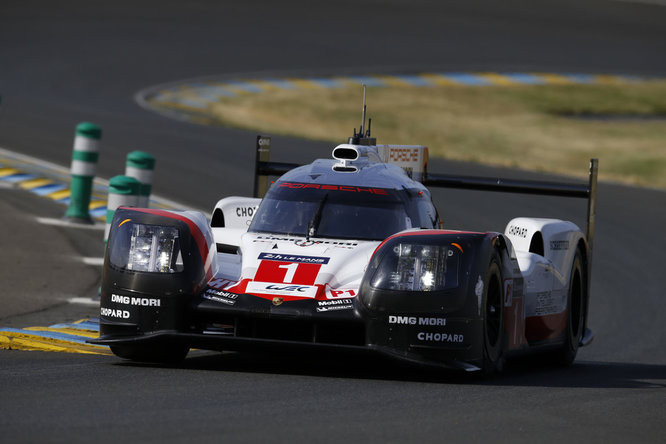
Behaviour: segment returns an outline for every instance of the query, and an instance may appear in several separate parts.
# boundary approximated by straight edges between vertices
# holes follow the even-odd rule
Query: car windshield
[[[263,232],[314,237],[371,240],[382,240],[399,231],[413,227],[405,207],[400,191],[382,188],[278,182],[271,188],[259,207],[249,228],[249,232]]]

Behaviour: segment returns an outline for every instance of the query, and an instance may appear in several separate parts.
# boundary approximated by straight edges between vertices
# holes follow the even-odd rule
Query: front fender
[[[390,350],[395,353],[426,361],[444,361],[478,362],[482,358],[483,328],[482,298],[486,271],[498,237],[497,233],[475,233],[438,230],[426,230],[403,233],[393,236],[381,244],[375,252],[364,275],[359,294],[360,307],[367,320],[367,344]],[[428,273],[444,274],[443,279],[435,280],[436,285],[424,286],[422,282],[432,283]],[[405,257],[404,252],[409,250],[411,257]],[[414,247],[420,252],[414,254]]]

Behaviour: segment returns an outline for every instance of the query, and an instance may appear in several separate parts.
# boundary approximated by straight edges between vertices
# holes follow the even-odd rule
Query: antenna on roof
[[[363,136],[366,117],[366,86],[367,85],[363,84],[363,101],[362,116],[362,120],[359,133]]]
[[[376,138],[372,138],[370,129],[371,125],[371,119],[369,119],[367,132],[365,131],[366,109],[366,86],[367,85],[363,84],[363,97],[362,120],[361,125],[358,133],[357,134],[355,127],[354,130],[353,136],[348,139],[348,144],[361,145],[376,145]]]

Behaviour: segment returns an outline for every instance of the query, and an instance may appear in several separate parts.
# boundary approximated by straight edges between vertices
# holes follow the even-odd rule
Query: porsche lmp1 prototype
[[[265,192],[267,175],[284,174],[272,184],[263,198],[226,197],[216,204],[210,224],[202,213],[121,207],[113,218],[103,270],[99,338],[91,342],[108,345],[117,356],[131,360],[167,362],[183,359],[190,348],[237,351],[250,350],[347,350],[381,354],[413,362],[488,373],[501,369],[506,357],[533,351],[547,352],[561,364],[571,364],[579,348],[593,339],[587,321],[597,162],[593,158],[589,184],[579,185],[431,175],[427,174],[427,147],[378,145],[362,127],[348,142],[333,148],[332,159],[320,159],[301,167],[268,161],[269,138],[258,136],[255,195]],[[582,197],[588,198],[588,237],[573,223],[559,220],[521,217],[509,221],[504,233],[443,230],[426,185]]]

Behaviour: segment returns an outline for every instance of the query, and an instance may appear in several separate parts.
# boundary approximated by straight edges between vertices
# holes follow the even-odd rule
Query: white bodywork
[[[298,297],[324,299],[347,298],[356,296],[367,265],[379,242],[367,241],[316,239],[308,241],[303,237],[262,233],[248,233],[246,228],[226,228],[215,227],[213,231],[215,243],[238,247],[238,254],[218,253],[219,272],[214,286],[220,289],[230,289],[270,297]],[[522,218],[512,219],[507,225],[504,235],[507,239],[512,256],[516,257],[523,280],[523,308],[525,317],[541,316],[561,314],[566,310],[568,289],[571,276],[571,265],[579,242],[584,236],[574,223],[554,219]],[[225,215],[237,216],[240,208],[253,208],[258,199],[236,197],[221,200],[217,207],[225,210]],[[538,232],[543,237],[544,255],[529,252],[531,240]],[[307,260],[316,261],[322,259],[326,262],[307,270]],[[267,262],[263,273],[257,274],[262,262]],[[249,218],[247,224],[236,221],[236,225],[249,225]]]
[[[524,279],[524,303],[525,317],[541,316],[557,314],[564,312],[567,305],[567,296],[571,274],[571,268],[579,241],[584,237],[578,226],[570,222],[553,219],[530,218],[522,217],[511,220],[507,225],[504,234],[511,243],[514,249],[521,273]],[[530,252],[530,246],[534,237],[540,234],[543,239],[543,255]]]
[[[302,236],[246,232],[261,198],[229,197],[217,202],[214,212],[221,212],[224,216],[224,227],[211,227],[218,247],[218,261],[221,267],[213,287],[241,293],[249,293],[267,298],[274,297],[330,299],[356,297],[366,267],[380,241],[341,240],[315,238],[308,240]],[[505,307],[512,307],[512,298],[522,298],[523,318],[560,315],[566,311],[572,264],[579,242],[584,242],[584,235],[575,224],[561,220],[520,217],[512,220],[507,225],[504,233],[510,257],[516,260],[519,270],[511,269],[510,261],[505,262]],[[360,171],[368,165],[388,162],[398,164],[419,178],[427,163],[427,148],[420,146],[386,146],[371,147],[343,144],[333,149],[333,157],[339,162],[336,166]],[[512,294],[513,278],[523,278],[522,291]],[[529,251],[534,238],[542,247]],[[329,168],[319,169],[318,174],[333,174]]]
[[[318,239],[306,241],[305,237],[263,233],[248,233],[247,228],[260,199],[253,198],[229,197],[219,201],[215,208],[222,211],[226,221],[232,222],[230,227],[212,227],[215,242],[226,247],[237,247],[237,253],[217,252],[220,269],[212,286],[221,289],[229,289],[240,285],[239,290],[258,295],[282,297],[302,297],[323,299],[348,298],[357,296],[363,274],[371,256],[379,242],[369,241]],[[256,274],[262,262],[266,262],[260,275]],[[270,275],[271,279],[261,278]]]

